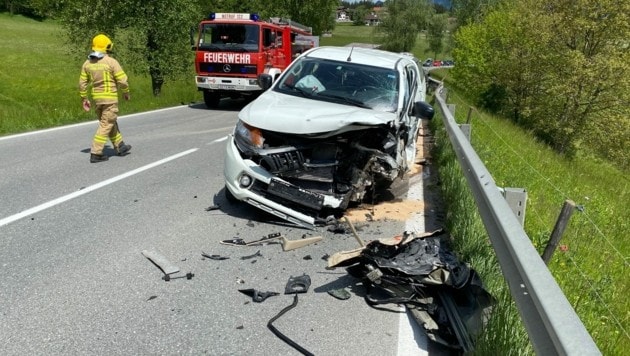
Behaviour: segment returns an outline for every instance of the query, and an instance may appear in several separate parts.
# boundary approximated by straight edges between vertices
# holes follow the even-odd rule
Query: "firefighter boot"
[[[97,163],[106,161],[110,158],[107,156],[103,155],[91,154],[90,159],[90,163]]]
[[[127,155],[132,147],[131,145],[128,145],[121,141],[116,151],[118,156],[123,156]]]

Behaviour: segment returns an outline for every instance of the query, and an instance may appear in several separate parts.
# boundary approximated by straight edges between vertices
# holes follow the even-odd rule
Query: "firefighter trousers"
[[[96,112],[99,119],[99,125],[93,139],[91,147],[91,154],[102,155],[104,147],[108,139],[112,142],[115,150],[116,150],[123,139],[117,124],[118,110],[118,103],[112,103],[110,104],[100,104],[96,105]]]

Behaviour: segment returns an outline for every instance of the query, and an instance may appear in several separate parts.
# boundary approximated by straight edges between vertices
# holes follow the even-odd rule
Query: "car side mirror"
[[[412,115],[418,117],[425,119],[432,119],[434,115],[434,108],[429,104],[423,101],[416,101],[413,106]]]
[[[272,76],[269,74],[265,73],[258,75],[257,81],[259,86],[264,90],[266,90],[270,88],[272,84],[273,80]]]

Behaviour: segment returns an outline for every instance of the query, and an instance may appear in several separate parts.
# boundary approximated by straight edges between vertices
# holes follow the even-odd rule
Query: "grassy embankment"
[[[630,310],[628,263],[629,248],[627,238],[630,233],[630,213],[627,207],[630,200],[630,181],[626,175],[605,162],[588,159],[568,160],[537,141],[528,133],[506,120],[473,110],[472,117],[472,145],[492,174],[498,186],[525,188],[528,193],[525,229],[533,244],[542,255],[565,199],[573,200],[578,206],[549,266],[558,283],[604,355],[623,355],[630,344],[628,333]],[[455,236],[465,237],[456,241],[457,249],[465,259],[481,271],[485,281],[507,306],[511,303],[505,295],[506,289],[495,265],[486,257],[492,253],[488,245],[484,230],[477,214],[472,214],[474,204],[447,139],[441,131],[441,122],[435,119],[439,164],[449,215],[449,228]],[[500,324],[492,326],[493,330],[485,335],[480,354],[496,353],[501,350],[511,350],[510,354],[518,355],[527,350],[525,336],[517,321],[518,317],[512,306],[501,311]],[[451,90],[448,102],[457,105],[456,118],[459,123],[466,122],[470,104]],[[496,348],[504,342],[500,335],[510,337],[507,329],[510,324],[520,330],[510,343]],[[446,79],[446,87],[455,86]],[[445,76],[445,72],[435,74]]]
[[[564,199],[570,198],[583,206],[583,212],[576,212],[562,242],[564,251],[558,251],[549,267],[603,353],[609,355],[623,354],[630,341],[628,334],[630,307],[626,235],[630,235],[629,190],[628,178],[605,163],[588,160],[571,162],[557,155],[509,122],[476,112],[473,116],[473,144],[499,186],[526,188],[529,195],[525,228],[536,247],[542,252]],[[66,53],[69,49],[62,45],[60,26],[54,22],[38,22],[28,19],[0,14],[0,99],[0,135],[21,132],[94,119],[93,114],[82,112],[77,91],[78,76],[81,63]],[[477,347],[480,354],[522,355],[531,351],[495,261],[484,230],[476,214],[474,204],[444,135],[440,130],[439,119],[436,114],[437,159],[440,167],[441,185],[448,210],[449,229],[456,238],[455,245],[462,259],[470,263],[483,277],[490,290],[507,306],[497,309],[491,327]],[[165,83],[161,97],[153,97],[149,77],[129,73],[132,87],[132,101],[121,103],[121,114],[127,114],[202,100],[192,81],[192,67],[190,78]],[[337,26],[332,37],[321,38],[320,45],[343,45],[354,42],[374,42],[371,27]],[[458,105],[456,116],[460,122],[466,119],[468,104],[452,93],[449,101]],[[420,42],[413,51],[421,59],[430,56]]]

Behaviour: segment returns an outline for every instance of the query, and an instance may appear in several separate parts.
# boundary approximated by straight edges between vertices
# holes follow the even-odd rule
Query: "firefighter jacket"
[[[98,55],[90,55],[83,65],[81,70],[79,84],[79,91],[81,98],[87,99],[88,87],[91,82],[91,95],[96,104],[110,104],[118,102],[118,89],[124,93],[129,93],[128,77],[117,60],[105,54],[98,53]]]

